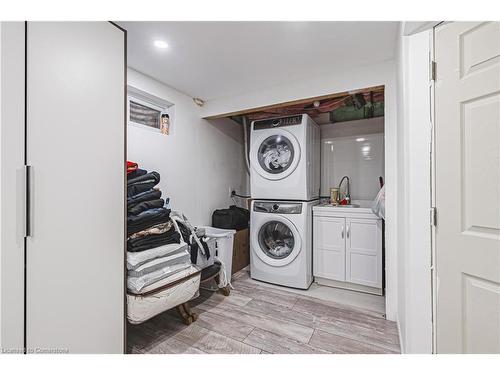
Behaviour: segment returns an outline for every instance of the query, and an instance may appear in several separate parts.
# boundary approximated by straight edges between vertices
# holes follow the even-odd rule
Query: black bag
[[[233,205],[226,209],[221,209],[213,211],[212,220],[212,226],[216,228],[241,230],[249,227],[250,214],[248,210]]]

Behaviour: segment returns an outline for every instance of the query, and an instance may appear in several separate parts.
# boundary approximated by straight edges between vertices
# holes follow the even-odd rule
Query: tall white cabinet
[[[383,294],[382,285],[382,222],[367,208],[348,208],[325,206],[314,206],[313,211],[313,273],[316,281],[320,284],[378,294]]]
[[[124,353],[125,331],[124,309],[125,213],[125,152],[126,32],[109,22],[20,22],[8,26],[9,35],[2,35],[2,39],[17,40],[17,46],[10,49],[16,55],[1,55],[14,64],[8,66],[12,73],[17,65],[24,74],[5,87],[2,80],[2,98],[13,89],[24,92],[17,102],[1,108],[11,114],[7,123],[2,116],[2,133],[7,129],[25,142],[8,152],[20,154],[18,158],[9,157],[10,162],[2,166],[2,178],[16,176],[8,183],[17,185],[15,204],[7,205],[5,214],[14,219],[18,226],[9,244],[2,242],[2,258],[8,260],[8,264],[2,263],[2,271],[11,265],[10,281],[23,285],[24,291],[2,293],[2,310],[10,314],[16,327],[9,332],[9,341],[1,340],[4,348],[23,345],[28,352],[111,353]],[[10,73],[2,70],[2,78]],[[2,319],[2,329],[8,323]]]

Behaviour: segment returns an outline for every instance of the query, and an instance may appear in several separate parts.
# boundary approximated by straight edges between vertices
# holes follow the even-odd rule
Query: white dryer
[[[250,255],[250,276],[254,279],[284,286],[302,289],[308,289],[313,280],[312,269],[312,206],[318,204],[318,200],[306,202],[274,201],[253,201],[251,207],[250,244],[251,248]]]
[[[250,174],[252,199],[260,199],[311,200],[319,198],[320,184],[320,133],[319,126],[306,114],[270,119],[253,121],[251,126],[250,155],[251,172]]]

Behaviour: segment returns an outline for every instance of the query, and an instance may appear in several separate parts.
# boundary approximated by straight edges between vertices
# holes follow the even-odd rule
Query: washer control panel
[[[257,201],[254,203],[253,210],[255,212],[271,213],[288,214],[302,214],[302,203],[282,202],[271,202]]]

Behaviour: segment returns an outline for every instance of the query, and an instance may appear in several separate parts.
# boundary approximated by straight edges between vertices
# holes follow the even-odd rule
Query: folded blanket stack
[[[127,161],[127,209],[128,213],[127,222],[127,250],[128,290],[133,294],[142,294],[153,290],[176,280],[187,272],[189,274],[192,267],[186,243],[181,243],[181,237],[170,218],[170,209],[164,207],[169,198],[161,199],[162,193],[156,186],[160,180],[160,175],[156,172],[148,172],[138,167],[137,163]],[[194,268],[191,272],[197,272]]]

